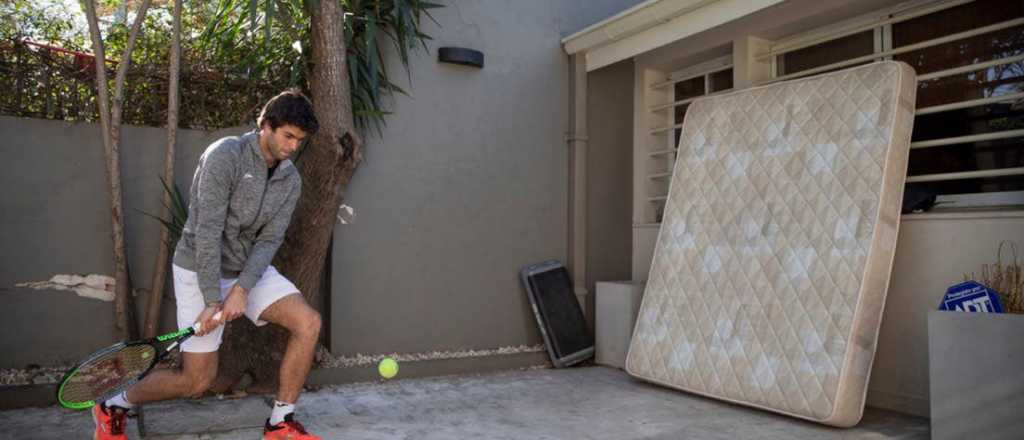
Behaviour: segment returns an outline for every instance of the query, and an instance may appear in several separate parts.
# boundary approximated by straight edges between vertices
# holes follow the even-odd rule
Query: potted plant
[[[1001,306],[1002,313],[984,313],[985,307],[971,305],[930,312],[928,321],[929,343],[929,376],[932,438],[937,440],[973,438],[998,439],[1019,439],[1024,433],[1024,339],[1024,274],[1017,258],[1016,246],[1012,243],[1000,243],[996,264],[983,265],[980,274],[971,273],[966,279],[974,280],[996,292],[997,304]],[[1004,265],[1003,258],[1004,245],[1012,256],[1012,263]]]

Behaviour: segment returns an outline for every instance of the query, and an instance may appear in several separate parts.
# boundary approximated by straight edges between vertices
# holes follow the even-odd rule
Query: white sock
[[[126,391],[122,391],[122,392],[113,397],[109,399],[105,402],[105,406],[109,409],[112,405],[126,409],[132,409],[135,405],[128,401],[126,395]]]
[[[286,415],[293,413],[295,408],[295,404],[275,400],[269,422],[272,426],[283,422]]]

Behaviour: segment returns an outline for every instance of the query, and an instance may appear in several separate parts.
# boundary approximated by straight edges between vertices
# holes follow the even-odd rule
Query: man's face
[[[291,158],[298,149],[307,135],[305,131],[293,125],[285,124],[271,130],[268,124],[266,128],[270,135],[268,138],[267,145],[270,153],[275,160],[283,160]]]

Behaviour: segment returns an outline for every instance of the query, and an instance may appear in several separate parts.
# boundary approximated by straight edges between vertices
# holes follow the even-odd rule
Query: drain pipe
[[[582,308],[591,327],[593,323],[590,304],[591,299],[586,284],[587,264],[587,155],[588,149],[587,126],[587,74],[585,58],[585,52],[570,55],[570,78],[569,129],[566,139],[569,154],[568,211],[568,260],[566,266],[573,278],[574,293]]]

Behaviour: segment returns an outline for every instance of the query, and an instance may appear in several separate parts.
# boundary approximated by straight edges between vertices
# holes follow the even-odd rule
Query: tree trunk
[[[170,55],[167,122],[167,143],[165,151],[165,161],[163,173],[163,181],[169,188],[174,189],[174,161],[176,138],[178,125],[179,92],[181,16],[182,4],[181,0],[175,0],[173,6],[172,31],[172,39]],[[170,231],[165,227],[161,227],[158,252],[154,266],[150,295],[147,305],[143,335],[146,338],[155,337],[157,333],[166,280],[170,241]],[[161,218],[169,219],[171,215],[172,198],[170,191],[164,191]]]
[[[312,72],[310,83],[313,106],[321,126],[297,165],[303,180],[302,192],[285,239],[275,258],[275,266],[298,287],[312,305],[319,290],[333,227],[346,188],[362,158],[362,140],[355,132],[346,59],[343,10],[337,1],[318,1],[311,12]],[[230,387],[245,373],[251,374],[253,382],[250,392],[269,392],[276,388],[279,367],[288,336],[287,332],[273,324],[257,330],[249,321],[240,319],[228,324],[221,349],[221,375],[213,389],[222,391]]]
[[[123,211],[123,198],[121,189],[119,148],[123,94],[123,88],[130,62],[130,55],[151,0],[144,0],[139,8],[120,62],[115,80],[115,90],[112,109],[110,105],[105,63],[104,47],[98,24],[94,0],[85,0],[84,4],[95,56],[97,96],[105,151],[108,191],[110,197],[112,234],[115,268],[115,324],[124,339],[134,338],[137,334],[137,326],[132,323],[135,314],[132,305],[130,277],[128,272],[125,250]]]

